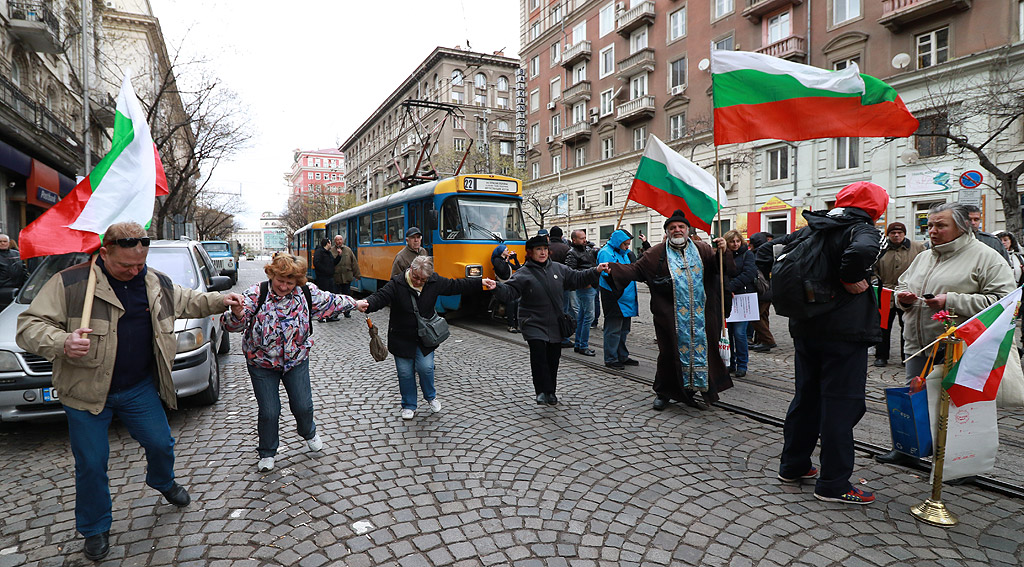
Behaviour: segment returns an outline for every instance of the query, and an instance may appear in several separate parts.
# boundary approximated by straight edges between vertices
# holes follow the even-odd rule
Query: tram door
[[[352,249],[354,253],[357,253],[357,249],[359,244],[358,239],[357,218],[354,217],[346,221],[346,244]]]
[[[428,226],[424,213],[424,201],[410,202],[408,208],[408,227],[414,226],[419,228],[423,234],[422,246],[428,249],[428,253],[432,253],[432,227]]]

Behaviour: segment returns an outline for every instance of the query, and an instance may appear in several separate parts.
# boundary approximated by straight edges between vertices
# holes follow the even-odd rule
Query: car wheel
[[[228,332],[222,330],[222,336],[217,350],[217,354],[227,354],[230,350],[230,336]]]
[[[213,405],[219,400],[220,390],[219,362],[216,354],[210,351],[210,367],[209,381],[207,389],[192,397],[195,402],[200,405]]]

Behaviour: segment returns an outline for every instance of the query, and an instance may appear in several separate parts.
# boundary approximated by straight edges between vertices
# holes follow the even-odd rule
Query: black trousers
[[[556,387],[556,378],[561,352],[561,346],[559,342],[550,343],[545,340],[527,340],[530,351],[530,358],[532,375],[536,394],[546,393],[551,394],[555,393]]]
[[[865,396],[868,343],[794,338],[795,355],[795,394],[787,413],[784,428],[784,443],[779,472],[782,477],[795,478],[808,472],[812,465],[811,456],[819,438],[821,442],[820,460],[821,464],[815,492],[824,496],[837,497],[849,491],[852,486],[850,482],[854,464],[854,428],[866,411]]]
[[[904,347],[905,343],[902,332],[904,325],[902,312],[894,306],[890,308],[887,327],[882,329],[882,339],[875,347],[875,358],[888,360],[890,356],[890,340],[895,320],[898,316],[900,328],[900,347],[901,353],[900,360],[905,359],[905,354]]]

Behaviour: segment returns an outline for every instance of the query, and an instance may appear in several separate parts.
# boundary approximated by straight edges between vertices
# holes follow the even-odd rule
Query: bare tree
[[[355,195],[337,191],[330,187],[319,186],[305,194],[293,196],[281,216],[288,233],[292,234],[300,228],[313,221],[324,220],[338,213],[353,207],[359,204],[359,199]]]
[[[218,239],[227,240],[238,224],[234,221],[235,214],[242,212],[245,208],[240,199],[222,194],[215,194],[211,192],[205,192],[198,197],[195,207],[191,211],[191,217],[194,221],[198,238],[202,240]]]

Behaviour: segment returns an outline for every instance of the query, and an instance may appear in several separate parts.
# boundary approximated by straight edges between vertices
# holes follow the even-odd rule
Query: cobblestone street
[[[791,487],[776,480],[782,430],[721,409],[702,413],[676,404],[662,412],[651,411],[651,388],[602,370],[563,350],[556,408],[535,405],[525,342],[498,341],[489,336],[506,331],[495,325],[485,335],[460,324],[436,354],[436,384],[443,411],[433,414],[422,398],[414,420],[402,421],[393,358],[376,364],[369,355],[365,317],[357,312],[349,319],[316,325],[311,363],[317,426],[326,446],[321,453],[307,453],[285,403],[277,467],[268,474],[256,472],[256,405],[236,334],[229,354],[221,357],[222,397],[214,407],[187,407],[169,414],[176,445],[178,480],[190,490],[193,504],[179,511],[144,484],[144,457],[137,443],[117,423],[111,430],[110,482],[115,505],[110,554],[102,565],[359,566],[497,565],[582,567],[644,565],[925,565],[1018,566],[1024,553],[1024,502],[968,486],[946,486],[942,498],[962,522],[950,530],[916,522],[908,509],[928,496],[927,475],[879,464],[858,452],[854,480],[877,494],[871,506],[829,504],[813,499],[813,481]],[[65,422],[0,426],[0,565],[92,565],[81,553],[83,541],[74,531],[74,469]],[[750,374],[724,397],[730,402],[775,414],[784,412],[791,390],[784,390],[792,365],[788,336],[781,319],[773,327],[781,347],[767,355],[751,354]],[[629,341],[641,363],[635,375],[653,378],[653,331],[645,305]],[[1002,479],[1021,484],[1020,448],[1001,447]],[[903,368],[872,369],[868,397],[881,398],[879,386],[896,378]],[[889,434],[870,413],[857,437],[884,444]],[[239,290],[262,277],[262,262],[243,262]],[[1021,412],[1001,414],[1000,426],[1020,439]],[[386,337],[387,311],[371,315]],[[591,345],[600,348],[599,332]]]

